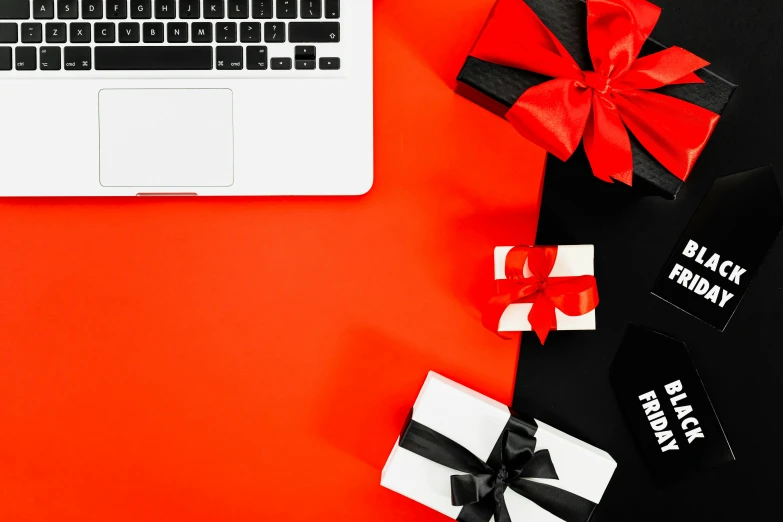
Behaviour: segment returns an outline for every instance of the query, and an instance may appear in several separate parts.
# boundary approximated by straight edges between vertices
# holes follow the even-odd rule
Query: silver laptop
[[[115,196],[175,194],[212,195],[360,195],[371,189],[373,172],[372,0],[0,0],[0,196]]]

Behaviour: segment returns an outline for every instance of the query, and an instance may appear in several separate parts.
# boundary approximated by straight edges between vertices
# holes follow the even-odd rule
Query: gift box
[[[648,37],[660,14],[660,9],[643,0],[622,0],[618,3],[632,12],[623,19],[615,11],[601,13],[599,3],[592,5],[581,0],[498,0],[457,79],[457,92],[511,122],[523,136],[540,145],[561,160],[576,164],[588,177],[591,167],[594,174],[605,181],[619,180],[615,185],[633,185],[636,193],[658,195],[674,199],[711,135],[736,86],[703,68],[706,62],[677,47],[668,48]],[[630,65],[622,59],[635,52],[640,56],[630,67],[633,71],[621,78],[605,77],[600,71],[625,71]],[[591,11],[591,44],[588,48],[588,5]],[[578,78],[575,82],[563,83],[563,78]],[[631,40],[635,43],[628,49],[622,48]],[[579,145],[584,133],[584,147]],[[590,101],[590,91],[596,95]]]
[[[595,308],[598,304],[597,286],[594,275],[594,245],[562,245],[554,247],[496,247],[494,253],[494,272],[498,287],[498,295],[489,302],[482,317],[484,325],[497,333],[508,332],[535,331],[543,343],[550,330],[596,330]]]
[[[507,406],[430,371],[415,402],[410,415],[382,471],[381,484],[458,521],[488,522],[493,518],[499,522],[587,522],[600,501],[617,465],[607,453],[531,417],[511,414]]]

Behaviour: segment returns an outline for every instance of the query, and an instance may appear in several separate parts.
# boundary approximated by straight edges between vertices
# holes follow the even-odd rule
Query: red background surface
[[[543,152],[521,139],[505,121],[453,94],[454,79],[491,6],[493,0],[376,0],[376,181],[372,192],[361,198],[117,199],[0,200],[0,521],[89,521],[446,520],[440,515],[379,485],[381,469],[428,369],[432,369],[510,404],[517,348],[481,328],[478,308],[492,293],[492,247],[533,241],[544,158]]]

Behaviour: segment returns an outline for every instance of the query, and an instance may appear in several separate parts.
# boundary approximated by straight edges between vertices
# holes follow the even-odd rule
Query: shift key
[[[0,20],[26,20],[30,18],[30,0],[0,0]]]
[[[294,43],[319,43],[340,42],[340,22],[289,22],[289,42]]]

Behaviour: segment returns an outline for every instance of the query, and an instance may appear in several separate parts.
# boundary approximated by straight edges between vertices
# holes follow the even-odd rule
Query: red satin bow
[[[482,318],[484,326],[506,339],[498,330],[501,317],[508,306],[514,303],[534,303],[527,317],[529,322],[543,344],[550,330],[557,329],[556,308],[570,316],[583,315],[595,309],[599,302],[596,280],[594,276],[586,275],[567,277],[550,277],[558,252],[557,246],[543,247],[516,246],[507,254],[505,262],[506,279],[498,282],[503,286],[498,295],[491,299],[485,308]],[[523,272],[526,260],[531,277],[524,277]]]
[[[554,79],[528,89],[505,116],[521,134],[564,161],[572,155],[582,139],[595,176],[610,183],[612,179],[632,185],[633,160],[628,130],[666,168],[681,180],[686,180],[721,116],[710,111],[679,99],[648,91],[667,85],[704,82],[693,73],[709,63],[682,48],[674,47],[637,59],[642,46],[657,23],[661,9],[644,0],[587,0],[587,35],[594,71],[582,71],[565,48],[523,0],[498,0],[482,33],[470,55],[482,60],[538,73]]]

